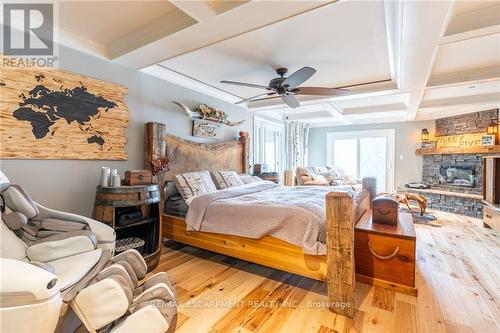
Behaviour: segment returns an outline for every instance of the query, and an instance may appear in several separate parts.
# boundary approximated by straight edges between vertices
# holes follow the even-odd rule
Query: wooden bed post
[[[166,143],[165,139],[166,135],[166,128],[165,124],[154,122],[149,122],[145,124],[145,147],[144,164],[146,169],[151,170],[151,161],[164,157],[166,157]],[[165,198],[164,197],[164,190],[166,178],[164,173],[160,173],[153,176],[153,182],[159,184],[160,196],[161,199],[160,204],[160,212],[164,211],[163,210]]]
[[[352,198],[349,194],[340,192],[331,192],[326,195],[326,215],[327,223],[326,227],[327,259],[327,273],[326,278],[328,294],[328,300],[330,303],[330,311],[342,315],[353,318],[355,314],[354,299],[355,277],[354,252],[354,229],[353,202]]]
[[[239,134],[239,140],[242,144],[243,148],[242,157],[242,169],[241,173],[248,173],[249,169],[249,156],[250,144],[249,133],[245,131],[240,131]]]
[[[377,179],[374,177],[366,177],[362,179],[362,188],[368,190],[370,194],[370,207],[372,201],[375,197],[377,193],[376,192],[376,185]]]

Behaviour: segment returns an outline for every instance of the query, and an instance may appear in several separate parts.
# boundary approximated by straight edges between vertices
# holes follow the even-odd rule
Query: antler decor
[[[227,113],[223,111],[213,108],[203,104],[199,105],[195,111],[190,110],[187,106],[182,103],[175,101],[171,101],[180,107],[186,114],[188,118],[195,119],[201,119],[213,122],[220,123],[233,127],[241,124],[246,121],[244,120],[236,122],[232,122],[227,119]]]

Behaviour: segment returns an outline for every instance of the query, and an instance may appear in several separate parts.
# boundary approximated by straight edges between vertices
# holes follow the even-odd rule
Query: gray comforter
[[[316,255],[322,255],[326,254],[325,235],[326,214],[325,207],[325,195],[330,191],[346,192],[354,196],[356,202],[354,206],[359,207],[360,196],[349,187],[327,187],[323,186],[291,187],[282,186],[266,181],[262,181],[198,196],[192,200],[186,219],[187,229],[191,230],[233,235],[257,239],[269,235],[301,247],[305,253]],[[355,210],[355,216],[359,214]]]

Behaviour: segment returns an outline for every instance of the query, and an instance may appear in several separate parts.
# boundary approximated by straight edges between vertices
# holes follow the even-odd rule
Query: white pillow
[[[192,172],[174,176],[174,181],[178,191],[184,200],[189,204],[194,197],[200,195],[218,191],[208,171],[201,171],[199,172]]]
[[[252,176],[248,174],[239,174],[240,178],[244,184],[247,184],[256,182],[263,181],[262,179],[257,176]]]
[[[211,175],[215,185],[218,189],[226,189],[235,186],[239,186],[244,185],[243,181],[242,180],[235,171],[213,171],[215,172],[211,172]]]

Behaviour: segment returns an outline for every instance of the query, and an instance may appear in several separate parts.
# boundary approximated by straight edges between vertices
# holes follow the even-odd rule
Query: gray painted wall
[[[382,129],[395,129],[395,186],[400,186],[408,182],[413,181],[421,180],[422,174],[422,156],[415,155],[415,149],[420,147],[420,134],[422,128],[427,128],[432,133],[434,133],[434,121],[420,121],[418,122],[408,122],[346,126],[311,128],[309,132],[309,147],[308,151],[309,157],[309,165],[314,166],[321,166],[326,165],[326,147],[327,133],[350,131]],[[399,159],[402,155],[403,159]]]
[[[125,98],[130,114],[130,122],[126,132],[128,139],[126,149],[129,161],[54,160],[0,160],[0,169],[10,178],[11,182],[22,185],[35,201],[51,208],[90,216],[91,214],[100,167],[105,166],[118,169],[121,176],[127,169],[143,169],[144,122],[153,121],[166,123],[168,132],[178,136],[191,139],[192,122],[174,105],[168,102],[172,100],[180,101],[191,107],[204,103],[228,112],[231,120],[239,120],[244,118],[248,120],[241,126],[232,128],[226,126],[224,135],[225,139],[236,138],[240,130],[251,131],[253,126],[253,113],[236,106],[124,67],[103,59],[98,58],[61,46],[59,54],[60,68],[76,73],[119,84],[128,87],[128,93]]]

